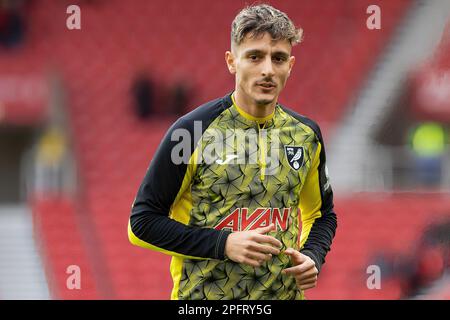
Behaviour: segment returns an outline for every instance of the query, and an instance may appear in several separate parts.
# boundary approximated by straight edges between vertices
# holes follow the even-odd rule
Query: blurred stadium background
[[[228,48],[231,21],[246,1],[107,0],[75,1],[32,0],[14,1],[0,0],[0,299],[169,299],[172,286],[169,274],[170,257],[130,245],[126,231],[130,208],[141,179],[164,132],[177,117],[203,102],[225,94],[233,89],[234,80],[225,67],[224,53]],[[338,232],[316,288],[307,292],[308,299],[450,299],[450,156],[449,147],[450,103],[450,1],[376,0],[268,1],[285,12],[305,31],[304,42],[293,50],[298,62],[281,99],[282,103],[318,122],[324,134],[338,220]],[[70,30],[66,27],[67,7],[73,3],[81,8],[81,30]],[[367,7],[374,4],[381,8],[381,29],[369,30]],[[81,273],[81,289],[68,289],[68,266],[79,266]],[[370,289],[371,269],[377,265],[381,272],[381,288]]]

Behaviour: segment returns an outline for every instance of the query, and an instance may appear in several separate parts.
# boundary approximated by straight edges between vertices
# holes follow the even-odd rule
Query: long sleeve
[[[337,227],[337,218],[333,208],[333,193],[329,181],[326,165],[326,157],[322,138],[319,129],[318,134],[318,143],[311,167],[300,195],[300,202],[299,206],[301,211],[302,229],[300,244],[301,252],[313,259],[319,272],[325,260],[326,255],[330,249]]]
[[[187,145],[183,145],[180,140],[172,141],[173,137],[180,138],[185,133],[190,133],[192,138],[194,127],[193,122],[182,118],[171,127],[158,148],[137,193],[132,209],[128,227],[128,234],[130,242],[136,245],[165,253],[174,256],[179,256],[187,258],[214,259],[224,259],[225,244],[229,231],[189,226],[189,212],[192,207],[192,202],[190,198],[190,186],[196,167],[196,153],[189,150],[194,150],[195,140]],[[182,161],[174,158],[182,154]]]

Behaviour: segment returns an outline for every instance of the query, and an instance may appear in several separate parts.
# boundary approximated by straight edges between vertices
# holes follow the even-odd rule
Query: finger
[[[305,263],[284,269],[282,272],[287,274],[296,276],[301,274],[309,270],[310,269],[315,268],[314,264]]]
[[[301,281],[305,280],[305,281],[309,279],[316,279],[317,281],[317,274],[316,270],[312,269],[313,270],[309,270],[306,272],[296,276],[297,281]]]
[[[307,284],[315,282],[317,282],[317,277],[315,276],[309,276],[311,277],[301,279],[297,278],[296,279],[297,283],[300,284]]]
[[[243,260],[242,263],[253,267],[260,267],[261,263],[259,261],[247,258]]]
[[[298,269],[299,274],[301,274],[309,272],[311,270],[316,270],[316,268],[314,262],[310,261],[306,261],[296,266]]]
[[[298,288],[302,288],[308,286],[314,287],[317,286],[317,282],[315,281],[309,281],[311,282],[307,282],[301,283],[297,282],[296,285]]]
[[[275,225],[272,223],[268,226],[255,229],[256,232],[260,234],[265,234],[271,231],[275,230]]]
[[[295,267],[292,267],[284,269],[283,268],[282,273],[288,275],[296,276],[297,274],[298,273],[296,268]]]
[[[313,261],[308,260],[294,266],[288,269],[293,269],[291,273],[297,274],[301,274],[306,272],[311,269],[315,269],[315,265]],[[292,270],[288,270],[290,271]]]
[[[260,252],[260,253],[277,255],[280,254],[280,250],[271,246],[259,244],[260,243],[254,243],[249,246],[249,249]]]
[[[316,286],[315,282],[314,284],[301,285],[299,288],[302,290],[305,290],[310,289],[316,287]]]
[[[251,238],[255,241],[259,243],[271,244],[277,248],[281,248],[282,247],[282,243],[277,239],[276,238],[271,236],[258,234],[253,234],[255,235]]]
[[[259,261],[267,261],[271,259],[273,255],[261,253],[259,252],[249,251],[246,256],[251,259]]]
[[[306,261],[306,257],[303,256],[299,251],[292,248],[289,248],[285,250],[284,253],[290,256],[293,261],[297,264],[299,264],[305,261]]]

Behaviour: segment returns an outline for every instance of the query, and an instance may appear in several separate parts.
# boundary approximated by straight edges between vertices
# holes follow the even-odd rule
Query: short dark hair
[[[303,30],[301,28],[297,29],[285,13],[267,4],[260,5],[249,6],[240,11],[232,22],[231,31],[231,40],[232,44],[239,45],[248,33],[253,37],[259,36],[266,32],[268,32],[274,40],[280,40],[285,39],[289,41],[291,45],[295,45],[301,42],[303,34]]]

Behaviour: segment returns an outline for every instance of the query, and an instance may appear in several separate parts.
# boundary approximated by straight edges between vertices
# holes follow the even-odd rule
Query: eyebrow
[[[256,49],[251,49],[249,50],[244,52],[244,55],[247,56],[254,54],[259,55],[267,53],[265,52],[267,51]],[[288,58],[289,56],[289,54],[283,51],[275,51],[273,54],[273,56],[281,56],[285,58]]]

